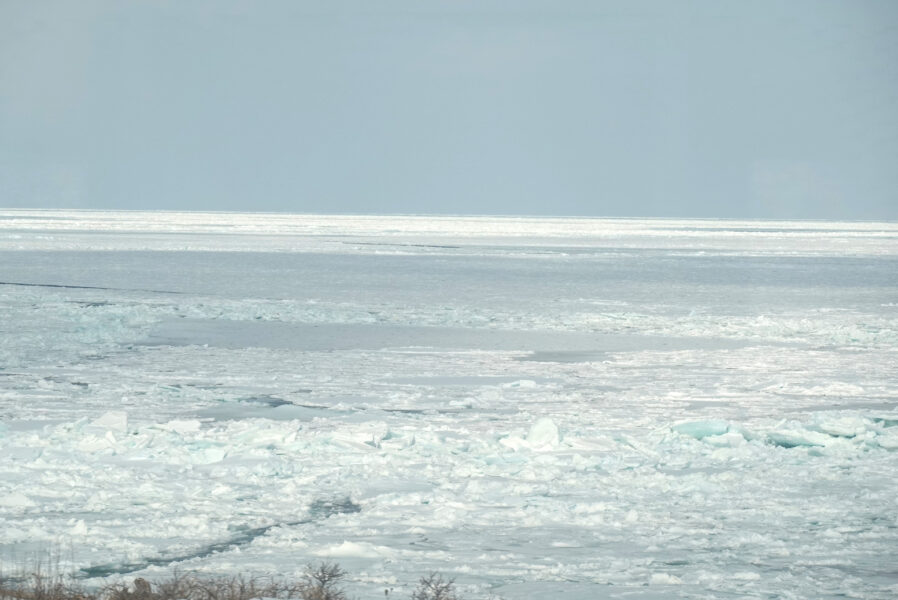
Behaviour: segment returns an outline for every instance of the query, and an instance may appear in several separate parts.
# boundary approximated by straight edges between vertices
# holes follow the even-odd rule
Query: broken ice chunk
[[[826,441],[831,438],[824,434],[804,429],[778,429],[768,433],[767,438],[773,444],[785,448],[792,448],[804,446],[813,447],[821,447],[826,445]]]
[[[693,421],[676,424],[672,427],[673,431],[698,439],[702,439],[706,437],[721,435],[729,431],[729,426],[726,421],[718,420],[706,420],[704,421]]]
[[[551,419],[547,418],[541,418],[533,424],[527,436],[527,441],[531,448],[546,448],[556,446],[559,441],[559,432],[557,427]]]
[[[816,427],[822,432],[833,436],[851,438],[863,434],[867,428],[864,420],[857,417],[842,417],[838,418],[824,418],[819,420]]]
[[[127,413],[123,411],[109,411],[104,414],[90,423],[89,428],[94,429],[111,431],[126,432],[128,423]]]

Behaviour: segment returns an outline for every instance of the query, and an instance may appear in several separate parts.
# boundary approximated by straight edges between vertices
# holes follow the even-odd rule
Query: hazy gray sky
[[[541,214],[554,215],[898,219],[898,3],[894,1],[516,1],[381,1],[0,0],[0,206],[312,211],[316,212]]]

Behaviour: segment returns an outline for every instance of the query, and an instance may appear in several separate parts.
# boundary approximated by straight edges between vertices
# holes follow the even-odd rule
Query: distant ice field
[[[898,238],[896,223],[767,222],[491,217],[401,217],[207,213],[0,210],[0,572],[14,572],[34,554],[57,548],[62,567],[93,584],[109,578],[158,577],[176,570],[297,576],[309,560],[337,560],[349,573],[348,592],[359,598],[407,597],[419,576],[435,570],[455,578],[466,598],[786,598],[895,598],[898,591]]]

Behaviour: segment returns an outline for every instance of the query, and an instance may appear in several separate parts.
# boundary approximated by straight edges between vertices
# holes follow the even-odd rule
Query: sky
[[[693,1],[461,0],[375,1],[229,0],[0,0],[0,207],[278,211],[312,213],[501,214],[666,217],[898,220],[898,1]]]

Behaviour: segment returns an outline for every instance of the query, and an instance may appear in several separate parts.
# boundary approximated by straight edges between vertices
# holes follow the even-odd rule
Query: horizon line
[[[814,222],[879,223],[898,224],[898,219],[838,219],[803,217],[743,217],[683,216],[610,216],[569,214],[565,215],[490,213],[372,213],[332,212],[295,212],[283,210],[209,210],[158,208],[103,208],[81,207],[0,207],[0,211],[79,212],[166,213],[209,214],[283,215],[325,217],[376,217],[429,218],[464,218],[533,219],[562,220],[566,219],[601,220],[629,220],[688,221],[747,221],[770,222]]]

